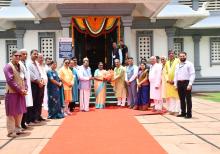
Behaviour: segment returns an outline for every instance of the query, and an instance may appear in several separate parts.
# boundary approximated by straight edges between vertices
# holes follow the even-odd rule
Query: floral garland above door
[[[72,17],[72,27],[74,27],[79,31],[82,33],[90,35],[94,37],[97,37],[104,34],[109,33],[117,26],[117,22],[120,22],[120,18],[118,17],[111,17],[93,16],[90,16],[86,17]]]

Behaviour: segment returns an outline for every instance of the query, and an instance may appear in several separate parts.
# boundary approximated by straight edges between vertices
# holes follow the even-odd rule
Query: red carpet
[[[93,110],[89,112],[76,112],[75,115],[66,118],[61,126],[50,141],[44,148],[41,153],[44,154],[55,154],[53,153],[62,154],[148,154],[162,154],[167,153],[153,138],[137,121],[134,117],[134,115],[145,113],[140,111],[135,111],[127,109],[122,109],[110,108],[112,109],[97,110]]]

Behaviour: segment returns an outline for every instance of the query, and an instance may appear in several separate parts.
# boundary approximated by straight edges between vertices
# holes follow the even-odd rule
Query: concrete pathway
[[[5,135],[7,135],[6,124],[6,120],[4,106],[4,101],[2,101],[0,105],[0,154],[38,154],[52,137],[55,132],[59,127],[62,123],[63,119],[55,120],[49,120],[46,122],[42,122],[40,123],[36,126],[31,126],[31,129],[26,131],[25,130],[26,134],[19,135],[19,137],[15,138],[9,138]]]
[[[220,154],[220,102],[216,103],[196,98],[193,98],[193,119],[186,119],[178,117],[173,116],[168,114],[162,115],[151,115],[135,116],[138,120],[143,126],[161,145],[168,153],[173,154],[198,154],[196,153],[203,154]]]
[[[144,115],[136,116],[136,118],[143,126],[161,145],[168,153],[173,154],[198,154],[196,153],[205,154],[220,154],[220,103],[213,102],[196,98],[193,98],[193,119],[187,119],[181,118],[166,114],[164,115]],[[39,126],[35,126],[24,135],[13,139],[6,137],[7,132],[5,125],[6,124],[5,120],[4,101],[0,105],[0,154],[7,154],[5,153],[14,154],[34,154],[39,153],[51,138],[56,130],[61,125],[63,120],[51,120],[46,122],[42,122]]]

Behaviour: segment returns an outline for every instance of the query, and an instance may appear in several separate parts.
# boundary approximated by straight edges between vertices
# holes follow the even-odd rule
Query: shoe
[[[148,106],[147,105],[143,105],[142,107],[142,111],[144,111],[148,110]]]
[[[67,111],[67,115],[71,115],[73,114],[69,111]]]
[[[21,126],[23,129],[27,129],[27,128],[26,124],[22,124]]]
[[[42,121],[36,120],[34,121],[32,122],[34,123],[40,123]]]
[[[64,117],[67,117],[68,116],[65,112],[64,115]]]
[[[157,112],[157,110],[156,109],[152,109],[152,112]]]
[[[186,114],[185,119],[189,119],[192,118],[192,115],[187,115]]]
[[[41,117],[37,120],[40,121],[45,121],[47,120]]]
[[[24,130],[22,127],[19,127],[15,129],[15,131],[17,135],[21,134]]]
[[[22,132],[16,132],[16,135],[26,134],[27,133],[20,131]]]
[[[138,110],[138,106],[136,104],[133,108],[134,110]]]
[[[170,115],[174,115],[176,113],[174,112],[169,112]]]
[[[14,132],[10,133],[6,136],[9,137],[11,137],[14,138],[19,136]]]
[[[38,126],[40,124],[35,122],[30,122],[28,126]]]
[[[185,115],[184,114],[181,114],[177,115],[177,117],[185,117]]]

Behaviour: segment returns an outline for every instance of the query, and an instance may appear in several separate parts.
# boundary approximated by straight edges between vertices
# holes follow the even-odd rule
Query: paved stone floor
[[[160,144],[168,153],[173,154],[215,154],[220,154],[220,103],[211,102],[206,100],[202,100],[197,98],[193,98],[193,119],[186,119],[173,116],[168,114],[160,115],[144,115],[143,111],[143,115],[136,116],[137,119],[143,126]],[[27,131],[25,135],[13,139],[6,137],[7,132],[5,125],[5,120],[4,101],[0,105],[0,153],[7,154],[35,154],[40,152],[41,150],[47,143],[60,125],[61,125],[63,120],[49,120],[49,121],[40,123],[40,125],[31,127],[31,130]]]
[[[49,120],[46,122],[42,122],[40,123],[36,126],[31,126],[31,129],[26,131],[25,130],[26,134],[23,134],[16,138],[9,138],[5,135],[7,135],[6,124],[6,120],[4,106],[4,101],[2,101],[0,105],[0,154],[38,154],[47,143],[52,137],[53,135],[62,123],[63,119],[55,120]]]
[[[144,127],[160,144],[168,153],[173,154],[216,154],[220,154],[220,103],[211,102],[206,100],[202,100],[197,98],[193,98],[193,119],[186,119],[178,117],[173,116],[168,114],[162,115],[147,115],[135,116],[138,120]]]

